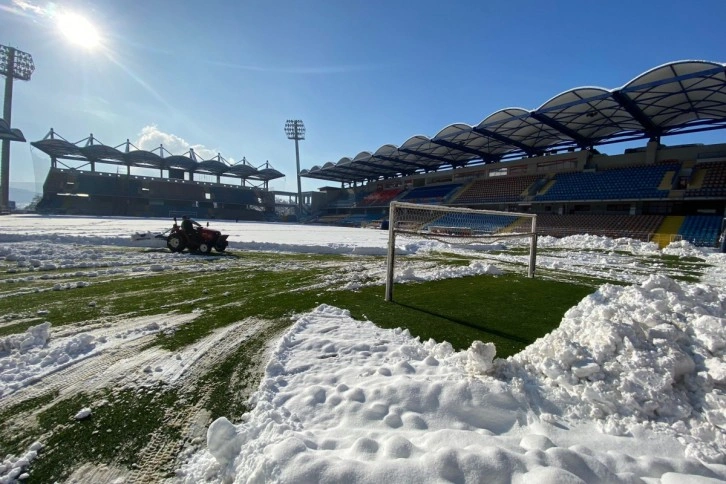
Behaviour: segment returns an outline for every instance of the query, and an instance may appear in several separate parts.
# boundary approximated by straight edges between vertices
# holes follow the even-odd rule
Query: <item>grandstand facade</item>
[[[231,165],[219,155],[214,159],[199,161],[192,149],[183,155],[171,155],[161,145],[155,152],[136,149],[129,141],[116,147],[100,144],[91,136],[76,143],[69,142],[58,135],[52,129],[44,139],[30,144],[48,155],[51,160],[51,166],[43,187],[43,196],[35,209],[41,213],[79,215],[98,215],[149,217],[168,217],[186,215],[201,218],[214,218],[236,220],[272,220],[276,218],[277,204],[275,194],[268,190],[268,181],[285,176],[267,164],[256,169],[245,161]],[[143,168],[153,172],[158,169],[159,176],[141,176],[132,174],[132,168]],[[97,170],[104,165],[115,166],[120,173],[111,173]],[[205,175],[217,182],[195,180],[195,174]]]
[[[653,68],[619,89],[579,88],[560,94],[533,111],[509,108],[496,112],[477,125],[456,124],[445,127],[435,137],[414,136],[398,147],[391,145],[302,171],[302,176],[340,182],[342,188],[326,190],[331,200],[315,221],[348,225],[377,225],[386,219],[388,205],[392,200],[538,214],[538,233],[559,236],[581,233],[667,242],[685,239],[702,246],[716,246],[726,212],[726,144],[665,146],[661,141],[669,136],[726,128],[726,64],[684,60]],[[596,146],[643,140],[642,148],[628,149],[617,155],[600,154]]]

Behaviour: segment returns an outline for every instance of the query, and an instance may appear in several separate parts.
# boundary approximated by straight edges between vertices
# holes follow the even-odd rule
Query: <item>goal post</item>
[[[536,226],[536,214],[473,209],[467,208],[399,202],[391,202],[390,206],[388,226],[389,232],[387,256],[386,287],[385,301],[393,301],[393,285],[395,277],[395,247],[397,234],[437,240],[457,245],[462,245],[514,238],[529,238],[528,277],[533,278],[535,273],[537,241]]]

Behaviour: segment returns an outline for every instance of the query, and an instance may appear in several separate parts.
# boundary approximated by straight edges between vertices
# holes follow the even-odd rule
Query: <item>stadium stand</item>
[[[524,200],[526,196],[525,191],[540,177],[536,176],[529,176],[503,177],[480,179],[476,180],[466,187],[460,195],[453,200],[452,205],[468,205],[473,206],[481,204],[519,201]]]
[[[686,217],[678,232],[684,240],[686,240],[697,246],[716,247],[720,233],[721,223],[723,217],[718,215],[691,215]]]
[[[475,214],[471,215],[464,219],[456,214],[446,214],[425,225],[423,229],[433,233],[443,233],[462,234],[461,229],[467,229],[467,235],[473,235],[480,233],[494,234],[501,231],[513,223],[519,218],[516,214],[512,214],[512,216]]]
[[[359,227],[365,226],[373,222],[379,221],[385,216],[379,213],[377,214],[358,214],[350,215],[342,219],[337,222],[338,225],[348,226]]]
[[[683,239],[699,244],[711,244],[717,220],[726,216],[726,143],[665,145],[663,139],[726,128],[726,63],[701,61],[678,61],[656,66],[615,89],[584,87],[561,92],[535,109],[506,108],[493,113],[476,125],[457,123],[446,126],[432,137],[414,135],[397,146],[392,144],[303,170],[300,176],[338,182],[351,200],[357,195],[364,197],[360,204],[329,204],[322,208],[323,215],[355,213],[368,207],[383,207],[392,200],[538,214],[538,232],[558,236],[582,233],[656,240],[661,244]],[[705,228],[697,228],[694,217],[707,213],[715,214]],[[416,187],[400,194],[389,190],[393,187]],[[619,142],[630,144],[619,154],[615,148]],[[636,140],[642,140],[642,146],[631,147]],[[599,152],[604,145],[609,153]],[[336,194],[331,200],[344,199]]]
[[[660,189],[661,183],[666,175],[670,172],[671,176],[679,170],[679,164],[661,164],[650,166],[642,166],[607,170],[599,172],[574,172],[557,174],[554,178],[555,183],[550,186],[545,193],[537,195],[535,199],[539,201],[572,200],[617,200],[664,198],[669,195],[669,190]]]
[[[696,165],[692,176],[693,184],[698,186],[686,190],[686,197],[726,197],[726,161],[720,162],[702,163]]]
[[[644,241],[649,241],[664,219],[663,215],[628,215],[606,214],[587,215],[583,214],[562,215],[546,214],[539,214],[537,218],[537,232],[542,235],[557,237],[563,237],[578,234],[586,234],[613,237],[627,237]],[[528,219],[525,223],[529,223]]]
[[[661,144],[666,137],[726,128],[726,64],[706,61],[678,61],[654,67],[616,89],[577,88],[562,92],[534,109],[505,108],[490,115],[474,127],[459,122],[445,127],[432,137],[414,135],[398,147],[392,144],[300,171],[301,176],[341,184],[324,187],[308,198],[315,201],[300,211],[288,192],[279,192],[280,201],[266,189],[267,180],[285,176],[273,169],[258,170],[245,162],[230,166],[221,159],[198,161],[192,153],[170,156],[140,150],[118,149],[98,144],[91,136],[85,147],[64,140],[51,131],[45,139],[30,144],[49,155],[52,162],[37,211],[50,213],[105,214],[164,217],[184,213],[207,217],[259,220],[270,220],[283,206],[288,220],[369,226],[385,217],[388,204],[393,200],[427,204],[442,204],[537,214],[540,234],[560,236],[579,233],[658,240],[660,244],[681,238],[699,245],[711,245],[726,212],[726,143],[674,145]],[[643,146],[624,149],[622,153],[599,153],[598,148],[642,140]],[[159,170],[159,177],[132,176],[131,168],[152,167]],[[95,164],[116,164],[117,174],[94,172]],[[240,185],[223,184],[221,176],[236,177]],[[252,179],[264,184],[253,188],[245,184]],[[201,180],[216,177],[216,183]]]
[[[91,215],[112,215],[154,217],[165,217],[187,215],[205,217],[250,220],[260,220],[264,218],[265,207],[270,205],[264,191],[253,188],[174,179],[168,179],[66,169],[51,168],[44,184],[44,194],[36,209],[40,213]]]
[[[356,207],[359,202],[365,197],[365,193],[356,193],[352,191],[344,191],[339,198],[329,204],[330,208],[351,208]]]
[[[390,189],[386,189],[374,191],[374,192],[363,197],[360,203],[361,206],[387,206],[392,201],[396,199],[403,192],[403,188],[392,188]]]
[[[445,202],[457,189],[461,188],[461,184],[447,184],[443,185],[439,185],[419,187],[413,189],[403,195],[399,200],[412,203],[433,204],[440,204]]]

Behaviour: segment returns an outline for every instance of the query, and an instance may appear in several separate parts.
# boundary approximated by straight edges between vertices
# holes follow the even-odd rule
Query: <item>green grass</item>
[[[38,415],[36,432],[8,444],[18,454],[31,443],[29,439],[43,434],[42,442],[45,446],[31,467],[31,479],[27,482],[52,482],[65,480],[81,463],[105,464],[114,462],[127,467],[135,463],[139,452],[147,443],[152,432],[163,429],[172,441],[179,438],[179,429],[164,426],[165,415],[175,406],[177,394],[171,389],[157,388],[152,390],[124,390],[114,393],[108,391],[95,395],[77,394],[70,398],[59,401]],[[108,400],[106,404],[94,408],[90,418],[78,421],[73,418],[80,409],[103,399]]]
[[[369,287],[357,292],[335,292],[323,295],[319,301],[350,310],[353,317],[359,319],[367,319],[384,328],[403,327],[424,340],[431,338],[439,342],[448,341],[457,349],[466,349],[474,340],[489,341],[496,343],[498,357],[507,357],[519,351],[532,342],[557,327],[564,313],[592,291],[590,286],[540,279],[531,279],[518,275],[478,276],[412,284],[399,284],[394,287],[394,302],[385,302],[383,287]]]
[[[148,344],[174,352],[190,347],[217,329],[248,320],[261,321],[265,329],[254,334],[201,375],[191,390],[158,386],[144,390],[102,391],[94,395],[78,394],[59,400],[58,392],[32,398],[0,410],[0,450],[3,454],[24,452],[33,440],[41,438],[46,447],[31,467],[31,482],[62,481],[83,463],[108,463],[131,467],[152,434],[161,435],[170,442],[180,442],[183,429],[167,427],[168,415],[186,414],[201,407],[214,418],[225,416],[236,422],[249,409],[247,398],[257,387],[263,374],[265,349],[297,316],[324,303],[349,310],[353,318],[371,321],[383,328],[405,328],[423,340],[449,341],[456,349],[467,349],[475,339],[496,344],[498,357],[509,357],[557,327],[565,312],[604,283],[620,283],[614,280],[549,269],[539,269],[534,280],[519,274],[489,275],[394,285],[394,302],[385,302],[383,285],[367,286],[356,291],[338,290],[327,280],[334,274],[383,262],[383,257],[235,252],[207,259],[196,257],[185,260],[206,267],[203,271],[185,269],[183,261],[174,271],[137,273],[90,279],[87,287],[59,291],[21,292],[34,287],[39,281],[8,283],[0,300],[0,314],[14,314],[18,321],[6,320],[0,328],[0,337],[19,332],[47,319],[55,327],[70,324],[92,324],[143,316],[199,313],[192,320],[168,332],[160,333]],[[680,259],[676,257],[632,257],[645,272],[662,270],[679,279],[697,278],[706,266],[701,259]],[[416,258],[424,262],[457,266],[467,266],[472,259],[458,254],[442,252]],[[79,422],[71,419],[79,409],[104,399],[109,402],[95,408],[92,418]],[[28,425],[17,425],[18,419],[28,418]],[[523,248],[505,253],[523,255]],[[49,312],[41,316],[36,312],[41,309]],[[164,471],[174,468],[170,462]]]
[[[358,291],[314,291],[298,290],[306,285],[306,278],[314,279],[314,274],[259,273],[244,283],[259,283],[253,288],[241,287],[235,292],[236,285],[230,283],[230,297],[240,305],[218,307],[205,301],[205,314],[178,329],[173,335],[159,335],[157,344],[169,350],[174,350],[189,345],[205,336],[214,329],[251,317],[274,320],[310,310],[323,303],[350,310],[354,318],[370,320],[383,328],[405,327],[414,335],[426,339],[432,338],[438,341],[449,341],[456,349],[466,349],[474,340],[491,341],[497,345],[499,355],[506,357],[519,351],[527,345],[557,327],[565,311],[593,291],[592,284],[572,283],[535,278],[531,279],[518,275],[490,276],[486,275],[420,283],[399,284],[395,286],[395,303],[384,302],[384,288],[380,286],[365,287]],[[191,305],[181,310],[192,310]]]

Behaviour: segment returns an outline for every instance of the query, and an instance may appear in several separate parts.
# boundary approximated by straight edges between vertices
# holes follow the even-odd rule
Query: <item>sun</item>
[[[84,17],[75,13],[63,13],[58,18],[58,26],[63,35],[71,42],[86,48],[91,49],[97,47],[100,43],[100,36],[96,28]]]

